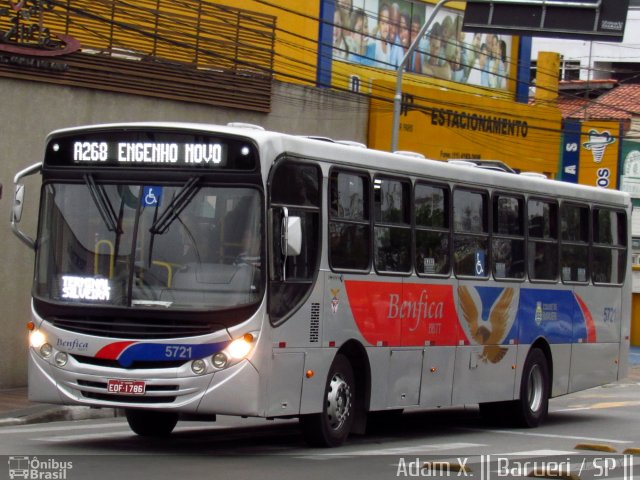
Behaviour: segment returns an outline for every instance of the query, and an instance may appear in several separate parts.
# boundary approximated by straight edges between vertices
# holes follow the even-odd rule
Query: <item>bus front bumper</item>
[[[67,365],[61,368],[42,358],[33,348],[29,351],[29,400],[36,402],[110,408],[139,408],[163,410],[197,414],[220,414],[254,416],[261,416],[259,388],[260,384],[258,372],[247,359],[226,369],[200,375],[193,374],[187,364],[177,368],[149,369],[134,369],[130,370],[81,364],[71,356]],[[135,394],[113,393],[124,384],[136,385]]]

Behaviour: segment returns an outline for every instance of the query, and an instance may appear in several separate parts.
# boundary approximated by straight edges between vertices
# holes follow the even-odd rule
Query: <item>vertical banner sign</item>
[[[640,198],[640,141],[624,139],[621,147],[622,153],[621,190],[630,193],[634,199]]]
[[[580,121],[574,120],[564,120],[564,126],[562,164],[561,180],[567,182],[578,183],[578,171],[580,155],[580,141],[581,137],[580,132]]]
[[[581,184],[613,189],[617,189],[618,165],[621,127],[619,122],[615,121],[608,122],[582,122],[580,141],[580,159],[578,180]]]

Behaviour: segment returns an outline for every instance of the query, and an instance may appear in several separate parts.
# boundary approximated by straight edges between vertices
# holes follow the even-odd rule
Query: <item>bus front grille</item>
[[[176,397],[174,396],[154,396],[152,397],[129,395],[106,394],[93,392],[86,392],[82,392],[83,397],[90,399],[112,402],[125,403],[147,404],[156,403],[171,403],[175,401]]]
[[[174,368],[178,368],[187,362],[185,360],[171,361],[133,361],[130,366],[124,367],[116,360],[98,358],[74,354],[70,355],[78,362],[83,364],[97,366],[113,368],[140,369]]]
[[[55,327],[76,333],[111,338],[154,339],[189,337],[208,334],[216,331],[221,328],[219,324],[195,321],[191,322],[175,319],[99,317],[85,316],[81,317],[51,317],[47,318]]]

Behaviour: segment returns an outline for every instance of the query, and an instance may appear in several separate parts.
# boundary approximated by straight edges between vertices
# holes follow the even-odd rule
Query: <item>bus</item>
[[[371,413],[478,404],[481,416],[525,427],[539,426],[547,414],[549,399],[621,379],[626,375],[630,332],[630,198],[626,193],[554,181],[539,175],[504,172],[465,162],[434,161],[408,152],[387,153],[344,142],[272,132],[246,124],[213,125],[153,122],[86,126],[55,131],[47,137],[43,161],[16,174],[11,226],[20,239],[35,250],[28,374],[31,401],[123,409],[132,431],[143,436],[169,435],[180,419],[215,419],[215,415],[299,419],[303,436],[312,445],[332,447],[365,430]],[[22,178],[38,173],[42,176],[37,233],[32,237],[20,229],[25,190]]]

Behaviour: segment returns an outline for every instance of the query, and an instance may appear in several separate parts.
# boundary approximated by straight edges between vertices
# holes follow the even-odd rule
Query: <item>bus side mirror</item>
[[[22,217],[25,188],[23,184],[17,184],[15,188],[12,210],[12,217],[11,221],[16,224],[20,222]]]
[[[301,253],[302,245],[302,233],[301,218],[297,216],[289,216],[286,207],[284,210],[284,215],[282,221],[282,240],[281,244],[282,248],[282,254],[286,257],[299,255]]]
[[[36,173],[40,171],[42,167],[42,163],[37,163],[19,172],[14,178],[14,182],[15,188],[10,218],[10,223],[13,233],[24,243],[31,248],[35,250],[35,240],[24,233],[19,229],[17,224],[21,221],[23,210],[25,190],[25,185],[19,182],[22,178]]]

